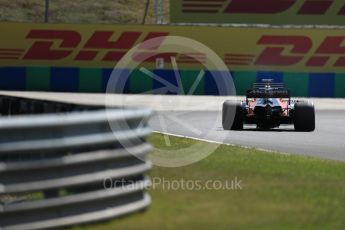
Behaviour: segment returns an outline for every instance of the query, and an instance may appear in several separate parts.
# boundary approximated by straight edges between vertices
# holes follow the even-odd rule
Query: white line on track
[[[171,136],[174,137],[192,139],[190,140],[200,141],[208,143],[222,145],[234,147],[238,147],[246,149],[254,149],[260,151],[271,153],[274,153],[286,155],[292,155],[289,153],[283,152],[270,150],[261,148],[250,147],[241,145],[232,144],[219,142],[217,141],[210,140],[188,136],[175,134],[166,132],[154,131],[152,132],[154,133]]]

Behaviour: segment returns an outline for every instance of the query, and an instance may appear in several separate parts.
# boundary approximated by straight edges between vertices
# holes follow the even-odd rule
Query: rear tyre
[[[228,101],[223,102],[222,121],[223,129],[226,130],[243,130],[244,116],[243,109],[240,102],[232,101]]]
[[[294,118],[293,116],[294,126],[296,131],[307,132],[311,132],[315,130],[315,109],[313,104],[305,102],[297,102],[294,107]]]

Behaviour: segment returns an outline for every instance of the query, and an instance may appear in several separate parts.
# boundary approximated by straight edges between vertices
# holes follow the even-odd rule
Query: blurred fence
[[[113,1],[103,0],[96,1],[90,0],[76,0],[72,1],[56,0],[28,0],[8,1],[0,0],[1,10],[0,17],[0,21],[28,22],[43,23],[41,22],[58,23],[83,23],[126,24],[151,24],[169,22],[169,0],[125,0],[111,0]]]
[[[99,107],[92,107],[8,97],[0,97],[0,105],[2,116],[0,120],[0,229],[4,230],[15,229],[41,229],[66,226],[102,220],[116,217],[144,209],[150,204],[150,199],[144,189],[150,184],[145,174],[151,167],[145,156],[153,148],[143,139],[152,132],[146,124],[151,111],[135,109],[123,111],[116,109],[107,109]]]
[[[49,10],[50,0],[45,0],[45,20],[44,18],[45,23],[48,23],[49,21]]]

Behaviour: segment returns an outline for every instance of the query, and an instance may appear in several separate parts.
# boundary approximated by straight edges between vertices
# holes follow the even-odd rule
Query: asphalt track
[[[169,115],[166,123],[166,130],[163,129],[157,114],[151,119],[151,126],[156,130],[182,136],[204,139],[217,142],[257,148],[288,153],[300,154],[319,157],[329,159],[345,161],[345,111],[339,110],[318,110],[316,114],[316,122],[317,126],[315,131],[310,133],[306,132],[295,132],[292,125],[268,131],[259,131],[253,126],[246,126],[244,131],[224,131],[221,126],[221,120],[217,111],[199,111],[171,112],[163,111],[158,113]],[[191,127],[185,127],[178,122],[169,118],[170,116],[178,117]],[[206,137],[199,137],[205,135]]]
[[[150,121],[153,130],[166,133],[222,143],[251,147],[286,153],[299,154],[319,157],[321,158],[345,161],[345,99],[310,99],[315,102],[316,112],[316,130],[313,132],[295,132],[292,126],[286,126],[269,131],[258,131],[252,126],[247,126],[244,131],[224,131],[221,126],[221,106],[224,100],[230,98],[224,97],[209,97],[163,96],[156,99],[151,96],[137,95],[128,96],[120,95],[113,95],[111,99],[111,105],[124,106],[143,106],[150,107],[156,111]],[[100,105],[105,103],[105,98],[104,94],[42,93],[12,92],[0,92],[2,94],[25,97],[78,103],[81,104],[95,104]]]

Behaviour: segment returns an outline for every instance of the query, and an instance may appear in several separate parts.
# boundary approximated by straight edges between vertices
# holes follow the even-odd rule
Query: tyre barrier
[[[145,141],[145,137],[152,133],[147,123],[152,111],[144,109],[133,109],[123,110],[112,108],[85,106],[2,96],[0,96],[0,108],[2,116],[0,118],[0,230],[12,230],[57,228],[109,219],[146,209],[151,201],[145,190],[151,183],[145,174],[152,166],[146,158],[146,154],[152,150],[152,146]]]

